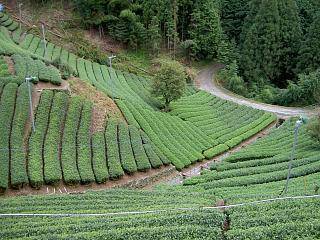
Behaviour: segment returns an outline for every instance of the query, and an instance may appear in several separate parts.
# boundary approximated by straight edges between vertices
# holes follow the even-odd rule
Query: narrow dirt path
[[[300,115],[312,116],[316,115],[319,109],[309,108],[302,108],[286,107],[274,105],[267,104],[254,101],[235,94],[231,92],[224,88],[215,81],[214,77],[217,71],[222,67],[221,64],[215,64],[209,68],[202,70],[199,74],[196,80],[199,89],[206,91],[222,99],[229,100],[238,104],[244,105],[276,114],[279,118],[283,118],[285,119],[294,116],[302,116]]]

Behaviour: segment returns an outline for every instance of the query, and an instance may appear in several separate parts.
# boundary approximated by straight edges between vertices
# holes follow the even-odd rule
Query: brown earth
[[[113,100],[103,93],[99,91],[92,86],[77,78],[72,78],[68,81],[70,85],[71,95],[75,95],[83,97],[88,100],[92,101],[94,104],[92,118],[92,129],[91,129],[93,133],[99,131],[104,131],[105,121],[106,123],[106,118],[111,117],[116,117],[125,120],[125,119],[120,110]]]
[[[45,194],[49,195],[56,194],[80,194],[84,193],[89,190],[97,191],[102,190],[114,188],[118,188],[123,187],[123,188],[140,189],[145,187],[156,182],[161,179],[176,173],[175,167],[170,165],[168,166],[163,166],[158,169],[151,169],[145,172],[137,172],[131,175],[124,175],[120,180],[107,181],[106,183],[100,184],[94,183],[86,185],[82,185],[68,186],[61,182],[58,186],[50,186],[46,185],[37,190],[29,186],[28,185],[19,190],[15,190],[11,189],[7,190],[4,197],[21,196],[30,195],[41,195]]]
[[[10,74],[15,75],[15,72],[14,63],[11,58],[12,57],[5,56],[3,57],[6,62],[8,66],[8,70]]]
[[[100,37],[99,31],[92,29],[93,30],[85,31],[84,34],[84,38],[94,45],[99,47],[102,51],[113,53],[117,53],[121,51],[124,47],[123,45],[118,42],[117,42],[114,40],[109,36],[104,34]]]

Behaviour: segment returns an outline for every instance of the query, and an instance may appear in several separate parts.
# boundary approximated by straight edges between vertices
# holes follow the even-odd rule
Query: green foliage
[[[5,191],[8,187],[9,181],[9,169],[10,155],[9,142],[11,131],[11,126],[14,113],[16,93],[18,87],[17,84],[9,83],[4,87],[1,95],[0,108],[0,120],[2,124],[0,126],[0,136],[1,134],[0,143],[0,147],[1,151],[0,158],[0,192]]]
[[[138,128],[137,128],[133,126],[129,126],[129,128],[131,143],[132,149],[135,157],[138,170],[143,171],[150,169],[151,167],[149,160],[143,147],[142,139],[141,138]]]
[[[318,69],[320,64],[320,32],[319,28],[320,20],[320,10],[315,17],[314,21],[312,23],[308,29],[303,42],[299,53],[299,60],[297,68],[299,73],[309,73],[314,71]]]
[[[220,20],[219,12],[214,1],[208,0],[201,0],[195,2],[194,10],[191,16],[192,27],[189,32],[190,38],[194,42],[193,47],[193,53],[197,58],[202,59],[213,59],[218,56],[220,43],[222,39],[222,30]]]
[[[46,90],[42,92],[39,104],[37,108],[35,119],[35,124],[36,128],[35,132],[32,132],[29,141],[29,145],[28,168],[28,173],[30,181],[31,186],[36,188],[40,188],[44,183],[43,168],[44,168],[43,163],[44,143],[47,131],[49,120],[50,112],[53,96],[54,95],[53,91]]]
[[[63,79],[67,79],[72,76],[77,76],[75,70],[68,65],[62,62],[63,61],[59,58],[55,58],[52,63],[60,72]]]
[[[93,134],[92,139],[92,164],[95,177],[97,183],[102,183],[106,182],[109,177],[108,169],[107,166],[106,153],[105,142],[104,133],[100,132]]]
[[[204,157],[205,155],[206,159],[210,159],[230,149],[229,148],[226,144],[221,144],[213,148],[209,149],[204,152]]]
[[[259,4],[254,6],[251,10],[244,26],[243,36],[241,68],[245,78],[251,82],[256,82],[261,87],[265,83],[272,82],[279,86],[285,86],[287,80],[294,75],[293,70],[296,64],[297,55],[302,35],[297,6],[294,0],[287,1],[283,0],[279,1],[275,0],[267,1],[262,0]]]
[[[227,35],[228,35],[229,39],[234,39],[238,44],[240,41],[240,37],[244,23],[246,17],[249,10],[248,0],[222,0],[221,13],[221,24],[224,31]]]
[[[229,65],[227,65],[224,69],[220,70],[219,75],[218,73],[219,82],[220,80],[223,84],[223,86],[232,91],[241,95],[246,95],[247,90],[246,87],[245,83],[243,79],[239,74],[238,66],[236,61],[234,61]]]
[[[12,58],[15,64],[15,70],[17,75],[22,78],[29,76],[36,77],[37,79],[33,81],[36,82],[40,80],[40,81],[49,82],[56,85],[60,85],[62,80],[61,77],[60,73],[56,67],[52,66],[47,66],[43,61],[39,60],[33,60],[31,57],[19,55],[20,54],[13,54]]]
[[[306,33],[308,29],[314,20],[320,7],[320,2],[317,0],[296,0],[297,5],[299,10],[299,14],[301,21],[301,25],[304,33]]]
[[[297,83],[291,82],[289,82],[288,88],[281,92],[278,97],[277,96],[276,102],[281,104],[288,105],[295,103],[299,103],[300,105],[305,104],[312,104],[319,103],[320,101],[319,97],[320,87],[320,69],[318,69],[318,70],[309,74],[300,74]]]
[[[167,111],[171,101],[179,99],[183,94],[185,90],[186,86],[186,75],[184,69],[182,65],[175,61],[167,61],[161,63],[160,69],[156,73],[153,82],[152,90],[154,95],[160,97],[164,100]]]
[[[311,120],[309,124],[308,125],[308,130],[310,134],[314,139],[320,143],[320,116],[317,117]]]
[[[153,54],[158,54],[160,50],[161,38],[160,26],[160,22],[157,16],[154,16],[152,19],[148,29],[148,44]]]
[[[73,97],[70,101],[64,127],[62,142],[61,159],[62,169],[64,182],[69,185],[80,183],[81,179],[79,175],[77,164],[77,134],[80,121],[81,117],[81,112],[83,99],[79,97]]]
[[[11,154],[10,170],[11,172],[11,186],[14,188],[21,188],[24,184],[28,183],[28,178],[26,170],[26,154],[24,142],[25,138],[25,127],[27,123],[29,114],[29,103],[28,88],[27,83],[23,83],[18,87],[15,111],[14,117],[12,121],[12,129],[10,138]]]
[[[121,163],[119,152],[118,140],[117,125],[118,124],[116,119],[110,119],[107,124],[105,135],[107,151],[107,164],[109,172],[109,175],[111,179],[117,179],[123,176],[124,172],[122,168]]]
[[[93,107],[91,102],[85,101],[82,108],[81,114],[81,118],[79,124],[79,129],[78,129],[76,142],[77,148],[77,165],[79,173],[81,179],[81,183],[87,184],[95,181],[95,179],[92,168],[91,155],[92,156],[90,139],[92,110]]]
[[[120,122],[118,125],[118,137],[120,154],[121,162],[123,170],[127,173],[131,174],[137,171],[137,167],[134,156],[130,141],[129,129],[128,128],[124,122]]]
[[[279,76],[279,72],[278,68],[279,58],[278,52],[280,51],[280,19],[277,1],[273,0],[267,1],[263,0],[257,9],[255,8],[250,13],[247,21],[252,21],[250,26],[244,30],[244,34],[241,54],[241,67],[245,78],[251,81],[263,83],[277,79]]]
[[[44,162],[44,170],[43,168],[44,175],[44,179],[46,184],[57,184],[62,178],[61,166],[60,162],[61,138],[61,134],[63,131],[63,127],[65,119],[67,109],[68,101],[68,95],[62,92],[59,92],[54,95],[53,101],[52,99],[52,104],[46,137],[45,137],[43,154]]]

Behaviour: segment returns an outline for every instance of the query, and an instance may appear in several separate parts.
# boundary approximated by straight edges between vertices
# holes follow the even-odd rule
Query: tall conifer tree
[[[315,19],[309,28],[305,37],[305,39],[303,43],[302,44],[299,55],[298,70],[299,73],[309,73],[316,70],[320,68],[320,14],[320,10],[316,15]]]
[[[250,15],[246,21],[252,21],[252,25],[245,29],[244,38],[244,42],[242,48],[242,69],[246,78],[246,79],[264,84],[270,80],[276,80],[279,76],[279,51],[281,47],[280,41],[281,37],[280,30],[280,17],[278,9],[278,4],[277,0],[261,0],[259,6],[259,10],[254,18]],[[256,11],[255,7],[252,11]]]

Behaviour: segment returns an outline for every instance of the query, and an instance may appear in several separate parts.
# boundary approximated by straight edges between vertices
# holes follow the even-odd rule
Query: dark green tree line
[[[220,0],[130,0],[74,0],[75,8],[82,20],[82,24],[86,27],[102,28],[111,35],[110,36],[132,48],[147,48],[154,54],[158,53],[161,48],[167,49],[174,58],[180,49],[186,50],[188,57],[192,57],[200,59],[206,58],[213,59],[220,55],[220,48],[224,51],[226,44],[220,44],[223,35],[220,18]]]

